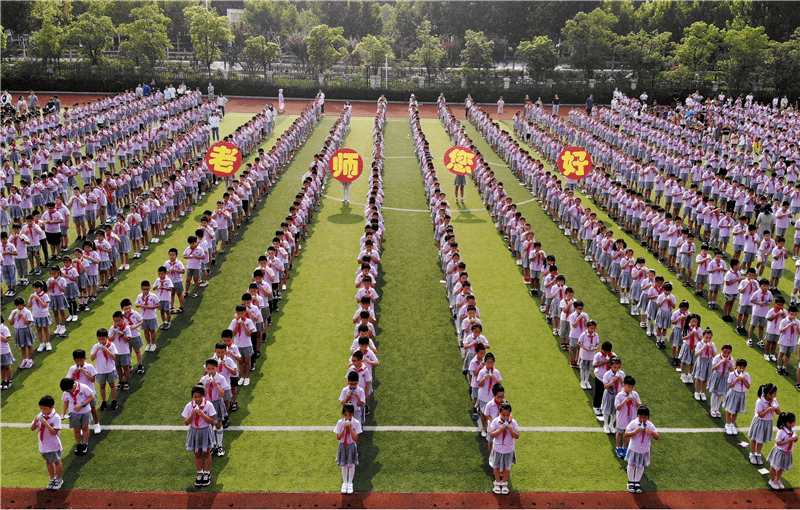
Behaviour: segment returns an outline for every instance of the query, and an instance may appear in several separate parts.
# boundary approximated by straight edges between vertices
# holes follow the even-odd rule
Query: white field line
[[[363,426],[364,431],[379,432],[451,432],[476,433],[477,429],[473,426]],[[257,432],[329,432],[333,430],[333,426],[230,426],[226,431]],[[110,431],[168,431],[172,432],[187,431],[187,426],[159,425],[103,425],[103,430]],[[538,433],[604,433],[601,427],[520,427],[520,431]],[[660,433],[723,433],[725,429],[719,428],[659,428]],[[0,423],[1,428],[29,428],[31,423]],[[743,433],[745,429],[740,429]]]

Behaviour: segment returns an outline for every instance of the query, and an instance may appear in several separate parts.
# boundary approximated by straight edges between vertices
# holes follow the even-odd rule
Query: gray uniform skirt
[[[466,184],[466,177],[463,175],[456,175],[455,179],[454,180],[454,186],[465,186]]]
[[[773,447],[766,460],[774,470],[787,471],[793,467],[793,452],[785,452],[781,450],[776,446]]]
[[[692,365],[695,363],[696,357],[695,352],[693,348],[689,348],[691,344],[687,343],[684,343],[680,351],[679,358],[681,362],[687,364]]]
[[[216,413],[215,417],[215,422],[223,422],[227,417],[226,407],[223,399],[219,399],[211,402],[214,408]]]
[[[33,345],[34,339],[29,326],[25,328],[15,328],[14,335],[14,341],[16,346],[20,348],[27,347]]]
[[[67,299],[77,299],[80,295],[77,284],[76,282],[68,282],[65,291],[65,295]]]
[[[12,353],[10,351],[9,353],[5,353],[1,355],[0,356],[0,366],[10,366],[16,361]]]
[[[694,378],[702,381],[706,381],[710,379],[711,375],[712,358],[696,358],[696,362],[694,366]]]
[[[636,467],[649,467],[650,463],[650,453],[639,453],[635,452],[631,449],[628,449],[625,459],[629,465]]]
[[[725,397],[724,406],[727,412],[731,414],[740,414],[746,412],[746,393],[729,389]]]
[[[666,310],[658,309],[655,322],[656,327],[662,329],[669,329],[671,326],[671,313]]]
[[[623,271],[621,277],[620,283],[620,287],[624,289],[631,289],[633,280],[632,279],[631,273],[627,271]],[[639,296],[641,293],[641,288],[639,288]],[[638,302],[638,295],[636,299]]]
[[[510,471],[512,464],[516,463],[517,461],[515,452],[505,453],[500,453],[495,449],[493,449],[489,457],[489,463],[490,467],[504,471]]]
[[[727,383],[728,373],[721,373],[717,371],[712,371],[708,386],[711,393],[720,396],[725,396],[728,390]]]
[[[608,415],[615,416],[616,414],[615,399],[616,395],[616,391],[613,390],[612,388],[607,388],[604,390],[601,407],[602,413],[604,415]]]
[[[345,446],[342,442],[339,442],[336,458],[336,462],[338,466],[355,465],[359,465],[358,452],[356,443],[351,443]]]
[[[67,302],[65,295],[51,295],[50,297],[51,299],[49,305],[49,310],[53,311],[64,310],[68,307]]]
[[[190,427],[187,436],[186,447],[187,451],[203,451],[210,450],[214,445],[214,435],[211,424],[202,428]]]
[[[764,420],[755,415],[751,423],[748,437],[757,443],[768,443],[772,441],[773,428],[773,424],[772,420]]]

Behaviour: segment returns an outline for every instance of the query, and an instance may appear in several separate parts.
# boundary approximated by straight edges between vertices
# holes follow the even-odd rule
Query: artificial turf
[[[378,358],[373,409],[367,425],[471,426],[470,405],[431,226],[424,190],[406,119],[388,119],[385,137],[384,206],[385,231],[378,287]],[[363,203],[367,194],[372,118],[353,118],[344,146],[356,149],[366,160],[365,174],[351,186],[351,205],[341,203],[341,185],[331,179],[294,269],[249,388],[240,388],[240,411],[232,415],[232,425],[331,426],[339,417],[338,393],[343,386],[353,329],[356,259],[364,223]],[[520,426],[600,427],[591,410],[591,394],[578,388],[578,378],[542,316],[472,183],[466,185],[466,205],[451,205],[457,239],[478,299],[481,317]],[[145,354],[148,374],[132,377],[132,390],[121,399],[121,410],[102,414],[103,423],[181,426],[180,412],[192,383],[202,375],[202,364],[228,322],[253,269],[289,207],[315,152],[319,150],[334,119],[330,113],[309,137],[240,238],[217,264],[210,283],[169,331],[159,331],[159,352]],[[711,427],[719,425],[677,378],[677,373],[594,273],[589,264],[534,201],[520,206],[547,252],[555,254],[560,270],[599,325],[600,339],[612,341],[623,360],[623,370],[637,377],[637,389],[652,409],[657,427]],[[354,486],[357,491],[473,491],[491,488],[485,440],[472,432],[378,432],[364,432],[359,441],[360,461]],[[331,431],[232,432],[225,432],[227,456],[213,461],[212,491],[327,491],[339,488],[339,470],[334,461],[336,442]],[[193,490],[194,465],[184,446],[185,432],[111,431],[91,438],[87,457],[72,456],[72,432],[62,430],[66,487],[129,490]],[[599,491],[623,489],[627,479],[623,462],[613,456],[613,440],[598,432],[524,432],[517,444],[518,462],[511,474],[513,491]],[[113,285],[50,354],[36,356],[36,369],[17,373],[14,389],[2,395],[2,422],[28,422],[37,411],[35,401],[45,392],[60,396],[56,383],[71,363],[71,349],[92,346],[95,328],[107,326],[122,297],[136,297],[141,279],[153,278],[169,247],[183,248],[202,211],[202,204]],[[747,461],[746,452],[732,438],[721,433],[667,434],[653,446],[653,464],[645,471],[645,491],[765,488],[765,481]],[[3,487],[41,487],[47,479],[30,430],[0,427]],[[680,287],[674,293],[703,314],[703,323],[720,332],[715,343],[734,342],[734,354],[748,357],[754,385],[779,379],[767,363],[714,314],[702,309],[693,294]],[[518,203],[532,198],[471,126],[466,129]],[[450,142],[437,120],[422,120],[445,192],[452,189],[441,159]],[[786,381],[778,398],[790,411],[798,400]],[[750,424],[756,389],[749,392],[749,412],[738,420],[743,428]],[[784,479],[796,486],[800,481],[791,470]],[[276,125],[276,134],[289,126],[289,118]],[[216,201],[219,187],[205,201]],[[658,264],[647,255],[648,268]]]

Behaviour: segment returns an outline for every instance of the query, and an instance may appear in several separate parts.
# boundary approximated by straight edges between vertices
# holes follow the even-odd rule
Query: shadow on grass
[[[354,224],[364,222],[364,217],[360,215],[351,213],[352,209],[350,204],[345,203],[341,202],[341,211],[339,214],[335,214],[328,217],[328,221],[332,223],[339,224]]]

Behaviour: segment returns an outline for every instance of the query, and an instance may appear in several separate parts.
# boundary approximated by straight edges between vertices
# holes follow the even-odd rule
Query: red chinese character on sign
[[[457,175],[463,175],[470,174],[475,168],[477,163],[475,155],[470,149],[462,146],[456,146],[451,148],[445,153],[444,160],[445,167],[451,172]]]
[[[235,145],[229,142],[218,142],[212,146],[206,154],[205,160],[211,172],[220,177],[228,177],[234,174],[241,167],[242,161],[242,154],[240,149]]]
[[[565,177],[575,180],[585,177],[593,168],[591,157],[586,150],[580,147],[565,147],[562,151],[558,159],[558,168]]]
[[[339,181],[345,183],[350,183],[357,179],[363,171],[364,162],[362,158],[355,150],[347,148],[342,148],[333,153],[329,162],[329,169],[333,177]]]

